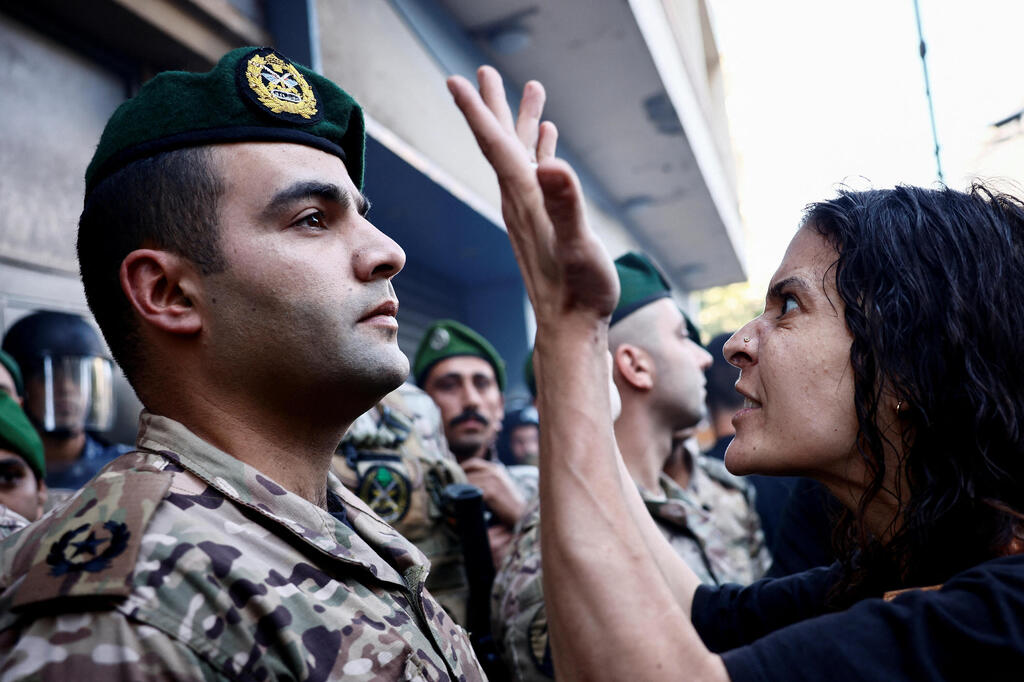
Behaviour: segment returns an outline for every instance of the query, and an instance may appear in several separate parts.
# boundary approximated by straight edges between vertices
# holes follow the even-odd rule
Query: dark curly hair
[[[998,556],[1024,551],[1024,365],[1019,334],[1024,333],[1024,201],[975,184],[968,192],[900,186],[890,190],[841,191],[836,198],[808,206],[803,224],[824,236],[839,252],[833,267],[838,293],[845,306],[845,321],[853,337],[850,356],[855,386],[855,406],[859,424],[858,449],[872,477],[857,509],[844,515],[837,537],[844,570],[831,599],[837,608],[885,589],[940,584],[961,570]],[[884,393],[901,401],[902,457],[894,476],[899,512],[884,544],[865,530],[865,510],[883,491],[888,443],[879,418]]]

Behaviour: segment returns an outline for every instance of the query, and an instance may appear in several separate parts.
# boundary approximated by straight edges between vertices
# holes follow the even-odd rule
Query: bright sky
[[[834,195],[834,188],[843,182],[856,188],[884,187],[899,183],[930,185],[936,181],[936,168],[912,0],[709,0],[726,79],[727,106],[736,157],[741,210],[747,234],[747,258],[749,279],[761,292],[780,260],[806,203]],[[945,180],[953,188],[963,188],[994,122],[1024,108],[1024,3],[1017,0],[919,0]],[[1024,183],[1024,159],[1017,179]]]

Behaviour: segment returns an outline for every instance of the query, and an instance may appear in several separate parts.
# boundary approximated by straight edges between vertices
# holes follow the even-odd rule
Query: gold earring
[[[749,343],[750,341],[750,337],[744,337],[743,339],[744,343]]]

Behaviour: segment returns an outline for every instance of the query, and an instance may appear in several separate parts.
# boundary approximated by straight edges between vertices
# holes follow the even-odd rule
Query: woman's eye
[[[791,311],[797,309],[799,306],[796,298],[791,295],[786,295],[783,299],[781,309],[781,315],[786,315]]]

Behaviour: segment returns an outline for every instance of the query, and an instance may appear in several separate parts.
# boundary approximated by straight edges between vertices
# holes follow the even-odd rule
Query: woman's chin
[[[756,461],[752,461],[750,454],[742,446],[738,446],[735,439],[730,444],[724,456],[724,461],[726,468],[730,473],[740,476],[758,472],[756,466]]]

